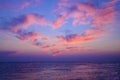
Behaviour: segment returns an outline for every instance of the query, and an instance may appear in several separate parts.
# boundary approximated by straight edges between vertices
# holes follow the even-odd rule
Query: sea
[[[74,62],[1,62],[0,65],[0,80],[120,80],[120,63],[116,62],[108,63],[94,63],[86,62],[88,63]]]

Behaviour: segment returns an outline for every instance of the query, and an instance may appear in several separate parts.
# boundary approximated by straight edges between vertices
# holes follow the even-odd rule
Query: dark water
[[[120,63],[0,63],[0,80],[120,80]]]

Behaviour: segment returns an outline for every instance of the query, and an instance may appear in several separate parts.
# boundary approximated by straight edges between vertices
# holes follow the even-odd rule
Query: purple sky
[[[44,61],[50,60],[55,61],[59,60],[63,61],[86,60],[97,60],[97,58],[102,59],[109,59],[107,58],[112,59],[117,57],[118,59],[120,56],[120,35],[119,37],[120,31],[120,0],[67,0],[0,0],[0,61],[37,61],[46,60]]]

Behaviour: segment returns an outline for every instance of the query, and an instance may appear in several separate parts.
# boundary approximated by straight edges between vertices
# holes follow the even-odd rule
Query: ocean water
[[[0,63],[0,80],[120,80],[120,63],[85,63],[73,62],[69,62],[67,63],[63,62],[59,63],[55,62],[51,63],[53,62],[47,63],[46,61],[45,63],[41,62],[35,63],[33,62],[29,63],[25,62],[25,63],[20,62],[18,63]]]

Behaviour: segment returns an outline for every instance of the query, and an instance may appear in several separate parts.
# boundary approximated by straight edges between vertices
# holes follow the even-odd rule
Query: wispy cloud
[[[61,14],[57,20],[53,22],[52,27],[54,29],[56,29],[60,27],[65,24],[68,17],[66,13],[62,13],[62,16]]]
[[[32,24],[34,24],[38,25],[42,27],[43,26],[48,26],[49,24],[45,18],[44,16],[36,14],[27,14],[17,17],[11,19],[11,20],[3,22],[4,25],[5,23],[5,26],[3,26],[3,29],[8,29],[14,32],[16,32],[20,29],[25,29],[29,28]]]
[[[100,21],[98,25],[101,25],[102,24],[104,25],[105,24],[106,25],[106,24],[109,25],[110,23],[109,23],[110,21],[113,22],[113,20],[115,20],[115,18],[114,18],[116,16],[116,14],[118,14],[118,11],[117,10],[115,10],[115,5],[119,0],[115,0],[115,1],[112,0],[112,1],[109,2],[105,2],[103,3],[104,4],[102,8],[97,8],[96,6],[88,2],[85,3],[74,2],[73,4],[72,1],[68,1],[68,0],[62,0],[60,3],[58,3],[59,6],[58,6],[58,9],[55,9],[56,13],[59,13],[57,15],[59,15],[58,18],[55,23],[53,23],[53,27],[56,27],[56,28],[61,27],[64,24],[64,22],[66,22],[69,19],[71,18],[73,19],[72,23],[73,25],[79,25],[79,24],[87,25],[87,24],[91,24],[92,27],[95,23],[94,23],[95,20],[97,22],[96,20],[100,20],[101,22]],[[109,21],[109,22],[103,21],[103,20],[106,20]],[[100,18],[101,17],[101,19],[95,19],[99,17]],[[54,25],[54,24],[57,24],[57,25]],[[109,16],[111,16],[110,18]],[[103,19],[102,21],[101,19]],[[62,3],[62,2],[64,2]],[[71,2],[71,3],[70,2]],[[101,3],[100,4],[101,4]],[[97,26],[96,27],[97,27]]]
[[[89,33],[77,34],[70,34],[63,36],[57,36],[58,39],[63,40],[61,42],[72,44],[76,44],[80,43],[91,42],[95,41],[99,38],[96,37],[102,34],[102,32],[98,33],[98,31],[96,34],[92,34],[88,32]]]
[[[11,1],[8,3],[7,1],[3,2],[1,0],[0,5],[0,9],[3,11],[13,11],[14,12],[23,10],[30,7],[35,7],[37,4],[37,7],[40,2],[41,4],[41,0],[29,0],[29,2],[26,0],[20,0],[22,1],[18,1],[17,5],[15,2],[16,1]]]
[[[39,34],[34,32],[30,32],[18,31],[16,37],[21,40],[29,40],[33,42],[36,41],[39,36]]]
[[[65,22],[69,19],[70,19],[74,20],[72,21],[72,25],[75,26],[80,24],[85,25],[89,25],[87,24],[91,25],[91,28],[85,31],[81,34],[77,35],[72,35],[72,34],[64,36],[60,36],[57,38],[60,38],[68,42],[76,40],[75,41],[75,42],[79,42],[83,41],[81,42],[91,41],[95,39],[96,39],[97,36],[100,36],[106,33],[106,31],[104,30],[108,29],[108,28],[112,23],[113,25],[115,21],[116,23],[116,18],[115,20],[116,14],[120,13],[118,12],[120,11],[115,9],[115,5],[119,0],[112,1],[114,0],[112,0],[108,2],[104,2],[102,7],[100,8],[98,8],[94,5],[88,2],[84,3],[75,2],[73,3],[69,3],[71,2],[66,0],[64,1],[66,2],[62,4],[61,2],[57,4],[61,4],[62,5],[58,6],[58,12],[60,12],[57,21],[56,19],[56,24],[58,25],[54,25],[55,23],[53,24],[55,28],[62,27]],[[57,13],[57,8],[56,11]],[[61,14],[64,13],[66,14]],[[61,0],[63,1],[65,0],[63,0]]]
[[[93,1],[92,3],[90,0],[84,2],[80,2],[77,0],[71,1],[73,0],[62,0],[57,4],[57,8],[54,10],[54,14],[58,16],[57,17],[55,21],[52,21],[52,19],[46,20],[46,17],[48,16],[44,16],[39,14],[26,14],[16,17],[11,18],[7,20],[3,20],[1,19],[0,31],[3,30],[10,32],[18,39],[22,41],[29,41],[34,45],[40,47],[41,51],[49,52],[53,53],[54,56],[58,54],[64,53],[68,51],[76,51],[82,49],[81,46],[82,48],[81,44],[94,42],[98,40],[101,36],[105,36],[107,33],[107,32],[111,25],[119,21],[116,21],[116,14],[119,14],[120,10],[116,9],[115,7],[119,0],[113,0],[105,1],[107,2],[102,1],[99,3],[97,3],[101,5],[95,5]],[[60,29],[58,28],[63,27],[63,25],[68,23],[69,21],[72,26],[78,26],[78,28],[82,25],[90,26],[90,28],[85,30],[80,33],[67,33],[67,35],[60,35],[60,34],[57,36],[51,37],[51,35],[48,37],[40,34],[39,32],[35,31],[29,31],[30,28],[31,30],[32,25],[37,25],[37,29],[40,27],[45,27],[47,26],[51,28],[51,31],[58,31],[55,29]],[[17,8],[21,10],[28,8],[34,4],[32,3],[37,3],[42,1],[40,0],[30,0],[30,2],[23,1],[22,3],[17,6],[19,7],[14,7],[18,5],[16,5],[10,4],[12,3],[2,4],[0,2],[0,9],[4,9],[4,7],[8,9],[9,6],[11,10],[12,8],[17,9]],[[50,19],[52,16],[53,15],[50,15]],[[50,34],[52,33],[48,33],[46,34]],[[46,12],[45,15],[47,15]],[[95,1],[97,0],[93,0]]]
[[[4,30],[10,32],[14,34],[17,39],[18,37],[18,39],[23,41],[28,40],[32,42],[32,44],[33,44],[37,45],[41,42],[37,41],[38,39],[43,40],[48,40],[48,38],[44,36],[40,35],[39,34],[38,32],[34,31],[30,31],[26,30],[33,24],[37,24],[36,25],[40,26],[40,27],[49,25],[44,17],[44,16],[36,14],[27,14],[17,17],[13,18],[10,20],[3,22],[1,28],[0,26],[0,30]]]
[[[18,8],[19,12],[21,10],[23,10],[27,8],[32,7],[39,6],[39,2],[40,4],[42,0],[29,0],[29,3],[28,1],[24,1]]]

